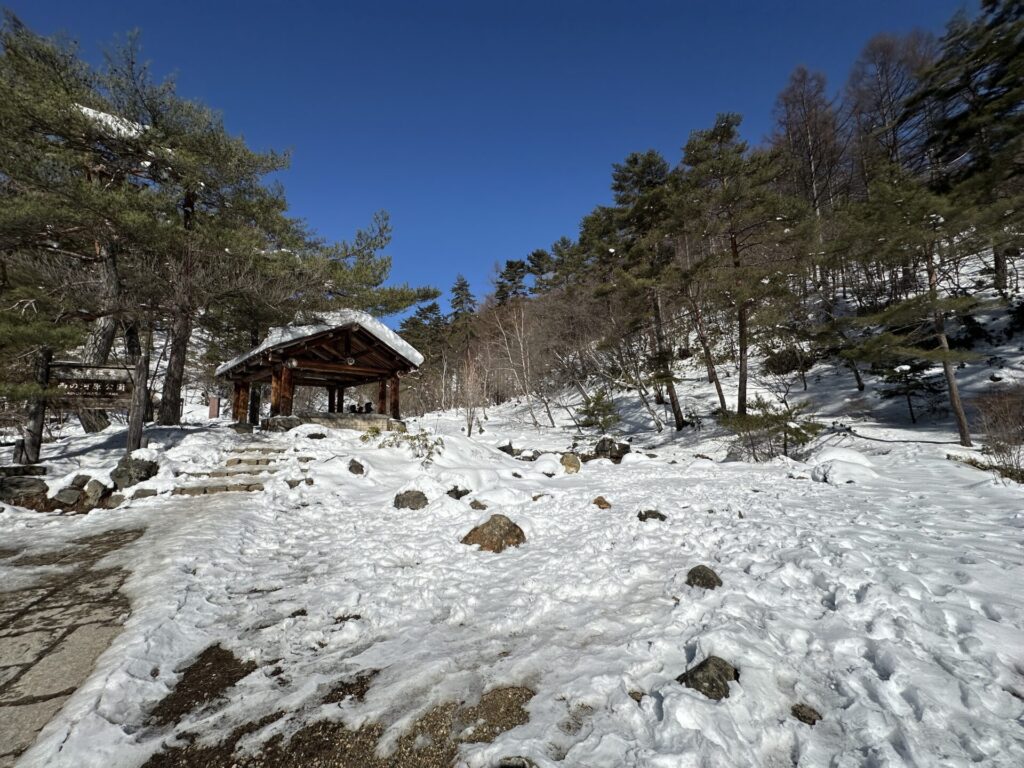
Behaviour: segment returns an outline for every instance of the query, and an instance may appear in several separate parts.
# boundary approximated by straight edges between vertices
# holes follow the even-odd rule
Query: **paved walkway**
[[[11,551],[0,552],[6,566],[56,566],[63,569],[59,574],[49,573],[32,587],[0,594],[0,768],[13,766],[19,755],[31,746],[39,732],[90,673],[97,657],[109,646],[129,612],[129,603],[120,590],[126,574],[122,569],[94,569],[95,563],[107,554],[137,539],[141,530],[117,530],[75,542],[71,547],[38,555],[24,555]]]

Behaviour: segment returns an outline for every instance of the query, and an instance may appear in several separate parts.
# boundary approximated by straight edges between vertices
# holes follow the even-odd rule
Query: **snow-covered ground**
[[[621,466],[597,459],[566,475],[554,455],[524,463],[494,449],[509,439],[518,447],[560,452],[576,439],[566,425],[540,431],[529,425],[521,404],[489,409],[483,435],[466,438],[458,414],[434,414],[412,425],[444,440],[427,462],[409,446],[384,447],[353,432],[312,427],[254,439],[308,456],[312,487],[270,480],[262,493],[227,493],[197,498],[161,495],[73,518],[7,508],[0,515],[3,545],[41,551],[109,528],[146,526],[145,536],[108,559],[128,568],[132,613],[122,633],[19,766],[134,766],[167,743],[173,734],[146,724],[147,714],[177,683],[177,670],[217,642],[258,667],[229,691],[227,704],[188,715],[175,729],[215,743],[237,725],[279,715],[240,742],[243,751],[325,717],[356,728],[372,720],[387,724],[383,752],[422,714],[444,701],[473,701],[492,688],[524,685],[537,693],[526,706],[531,720],[488,743],[462,745],[464,765],[482,768],[509,754],[527,756],[539,766],[1024,766],[1024,489],[946,459],[952,434],[932,429],[921,444],[921,432],[863,421],[856,435],[825,433],[802,462],[782,459],[763,465],[721,461],[726,440],[713,426],[681,437],[638,430]],[[163,467],[151,487],[167,490],[173,468],[215,466],[250,439],[215,423],[155,433],[151,444]],[[741,671],[727,698],[716,702],[674,680],[708,655],[723,657]],[[463,535],[495,512],[510,516],[526,533],[526,544],[494,555],[460,544]],[[71,437],[49,448],[68,477],[84,462],[116,459],[117,435]],[[321,703],[329,689],[365,670],[379,670],[362,702]],[[712,592],[685,585],[686,572],[698,563],[712,566],[725,584]],[[394,509],[393,496],[410,488],[424,491],[431,503],[419,511]],[[808,703],[824,716],[813,729],[789,715],[794,703]],[[23,585],[24,568],[0,567],[0,590]],[[659,509],[668,520],[637,520],[646,509]],[[459,501],[445,494],[455,485],[472,491]],[[353,457],[367,468],[361,477],[347,470]],[[613,505],[606,511],[591,504],[599,494]]]

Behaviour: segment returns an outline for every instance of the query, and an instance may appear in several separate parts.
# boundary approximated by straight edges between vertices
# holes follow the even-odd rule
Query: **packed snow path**
[[[239,742],[240,761],[276,734],[287,737],[319,717],[339,720],[354,729],[373,721],[387,726],[380,748],[384,754],[413,722],[444,701],[474,701],[491,688],[524,685],[537,693],[526,706],[530,720],[488,742],[461,747],[464,764],[483,768],[508,755],[523,755],[539,766],[943,766],[1024,764],[1024,493],[981,472],[946,461],[940,447],[845,442],[863,455],[835,453],[823,465],[718,463],[693,457],[693,449],[659,448],[654,459],[635,453],[619,466],[597,460],[566,476],[554,455],[523,463],[463,437],[449,436],[427,464],[407,446],[384,447],[346,431],[311,441],[301,429],[268,442],[302,451],[315,486],[270,480],[262,493],[146,498],[120,510],[69,520],[11,511],[0,517],[6,538],[43,547],[109,527],[146,524],[146,535],[120,553],[133,571],[125,585],[133,611],[122,633],[19,766],[136,766],[186,732],[214,744],[237,726],[267,719]],[[217,643],[257,666],[216,704],[187,714],[173,729],[153,727],[147,716],[201,651]],[[674,681],[677,676],[711,654],[727,659],[741,671],[727,698],[716,702]],[[526,532],[526,544],[496,555],[461,545],[463,534],[493,513],[507,514]],[[191,436],[166,454],[177,465],[222,457],[242,439],[220,430]],[[378,670],[363,699],[322,704],[331,689],[370,670]],[[685,585],[685,574],[697,563],[712,566],[725,584],[712,592]],[[396,492],[421,489],[431,502],[419,511],[394,509]],[[790,716],[791,705],[803,702],[825,716],[813,729]],[[638,510],[660,510],[668,520],[640,522]],[[458,501],[445,493],[455,485],[472,492]],[[602,511],[591,503],[600,494],[613,505]],[[353,458],[365,468],[360,476],[348,471]]]

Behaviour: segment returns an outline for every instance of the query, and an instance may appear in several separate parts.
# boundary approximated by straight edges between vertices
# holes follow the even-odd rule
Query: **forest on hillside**
[[[34,378],[41,360],[70,355],[90,365],[121,364],[136,381],[131,449],[149,418],[165,425],[179,422],[186,382],[215,392],[214,364],[255,345],[268,329],[303,314],[349,306],[385,316],[417,307],[399,330],[428,360],[406,383],[407,403],[420,413],[459,407],[471,435],[482,406],[520,397],[535,424],[555,423],[551,409],[566,408],[580,425],[608,428],[614,424],[613,391],[633,392],[657,430],[685,430],[710,414],[688,412],[678,391],[678,364],[687,359],[700,365],[718,394],[718,422],[738,432],[801,438],[800,407],[784,394],[814,365],[827,362],[848,371],[850,389],[862,389],[868,371],[913,408],[913,393],[940,389],[966,446],[972,431],[955,376],[978,342],[997,344],[1024,330],[1020,269],[1024,99],[1024,7],[1013,0],[983,0],[979,13],[955,15],[943,36],[880,34],[866,43],[841,89],[800,66],[775,100],[773,136],[757,147],[742,139],[742,116],[728,113],[688,132],[679,159],[639,150],[612,167],[612,204],[595,206],[575,235],[503,264],[490,295],[476,298],[461,275],[452,286],[449,311],[443,311],[434,288],[388,284],[390,224],[384,212],[346,242],[328,242],[289,212],[285,192],[271,177],[288,163],[287,155],[255,151],[227,131],[216,111],[179,96],[172,81],[155,80],[132,40],[98,67],[87,64],[70,42],[40,37],[8,13],[0,33],[0,397],[6,428],[24,428],[25,406],[41,394]],[[991,409],[1019,420],[1007,439],[1020,441],[1024,395],[1020,387],[1005,389]],[[782,396],[771,399],[749,394],[752,376],[785,378]],[[90,409],[77,414],[89,432],[108,426],[108,414]],[[994,309],[1007,314],[996,337],[977,317]],[[727,397],[722,371],[735,372],[736,398]],[[557,396],[575,390],[582,404],[571,410]]]
[[[387,213],[381,212],[348,242],[328,242],[289,212],[283,188],[267,178],[288,165],[287,155],[252,150],[243,139],[229,134],[216,111],[178,95],[173,80],[157,81],[141,58],[137,39],[108,54],[104,67],[88,66],[71,43],[37,36],[9,12],[0,31],[0,200],[0,394],[6,426],[24,426],[21,403],[39,396],[36,371],[47,360],[69,355],[91,366],[122,366],[131,373],[140,404],[132,403],[135,448],[145,419],[164,425],[179,424],[185,378],[198,379],[212,391],[215,364],[257,344],[270,326],[285,324],[299,315],[339,307],[354,307],[388,315],[438,295],[434,289],[387,284],[391,260],[383,253],[392,235]],[[86,431],[99,431],[111,423],[103,409],[86,409],[78,414]],[[155,410],[149,392],[160,393]]]
[[[741,138],[742,116],[721,113],[712,125],[692,130],[674,163],[652,150],[634,152],[612,168],[612,205],[598,205],[580,223],[578,235],[503,264],[492,294],[477,302],[464,277],[454,282],[448,314],[436,302],[420,307],[400,329],[428,357],[414,387],[419,411],[463,408],[470,433],[480,406],[512,397],[523,400],[535,424],[551,423],[559,392],[575,390],[582,402],[578,422],[605,428],[615,421],[609,393],[627,389],[635,394],[657,429],[684,430],[702,417],[683,407],[674,366],[685,358],[698,362],[717,391],[719,420],[739,432],[799,432],[800,411],[785,394],[814,364],[827,361],[848,371],[850,390],[863,390],[867,370],[884,381],[891,394],[905,396],[914,417],[912,394],[934,390],[942,391],[964,445],[971,445],[971,430],[957,386],[956,368],[972,358],[976,342],[1001,343],[1024,330],[1024,303],[1019,299],[1024,142],[1024,6],[1009,0],[986,0],[977,16],[955,15],[940,40],[924,33],[880,34],[866,42],[843,88],[832,89],[822,75],[799,66],[775,100],[773,135],[761,146],[751,146]],[[1017,441],[1024,426],[1024,396],[1017,387],[989,406],[1015,416]],[[749,381],[753,375],[778,381],[779,398],[749,397]],[[997,309],[1011,315],[998,334],[988,332],[976,314]],[[727,398],[720,381],[724,365],[738,377],[735,402]],[[668,404],[671,415],[666,425],[656,405]]]

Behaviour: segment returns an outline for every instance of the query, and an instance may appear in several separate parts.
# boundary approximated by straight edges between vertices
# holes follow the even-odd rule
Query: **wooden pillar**
[[[327,411],[330,415],[337,412],[337,403],[336,399],[337,393],[337,388],[332,385],[327,387],[328,402]]]
[[[244,423],[248,420],[249,387],[248,383],[235,380],[233,389],[232,412],[232,418],[237,422]]]
[[[337,389],[336,404],[337,412],[341,413],[345,412],[344,402],[345,388],[344,386],[339,386]]]
[[[280,402],[280,413],[284,416],[291,416],[294,396],[294,384],[293,369],[286,367],[281,368],[281,378],[280,387],[281,391]]]
[[[261,402],[262,384],[255,382],[250,385],[248,413],[248,423],[255,425],[260,424],[260,414]]]
[[[387,380],[381,380],[379,383],[377,412],[381,414],[387,414]]]
[[[271,390],[270,417],[281,415],[281,386],[282,368],[276,367],[272,371]]]
[[[390,417],[396,420],[400,420],[400,414],[399,377],[395,375],[391,377],[390,384],[391,395],[390,410]]]
[[[221,398],[216,395],[209,395],[208,400],[208,419],[216,419],[220,417],[221,409]]]

